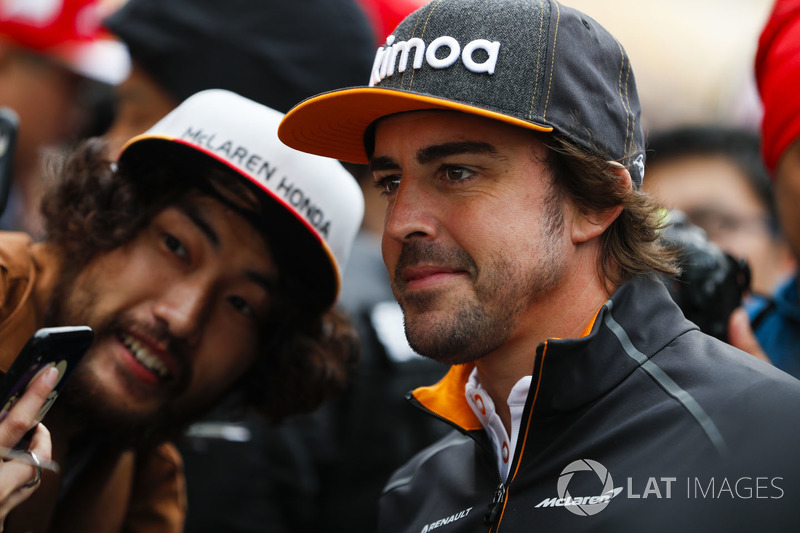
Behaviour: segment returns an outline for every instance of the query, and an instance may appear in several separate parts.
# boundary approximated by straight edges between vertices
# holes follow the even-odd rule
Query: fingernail
[[[56,384],[59,372],[55,366],[52,366],[45,370],[45,371],[41,378],[45,384],[52,387]]]

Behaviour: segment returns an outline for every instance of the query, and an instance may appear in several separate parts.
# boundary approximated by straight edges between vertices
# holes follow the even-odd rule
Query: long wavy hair
[[[56,180],[43,199],[41,210],[45,220],[45,240],[54,245],[64,258],[63,275],[76,274],[95,257],[129,242],[162,210],[188,194],[199,192],[211,196],[228,206],[260,230],[265,224],[267,209],[275,209],[229,169],[206,158],[181,158],[180,164],[170,164],[167,157],[138,168],[128,166],[120,170],[106,156],[106,143],[99,139],[89,139],[68,154],[52,162],[48,171]],[[313,295],[293,274],[293,270],[282,263],[280,254],[276,254],[280,279],[274,298],[276,303],[260,331],[260,354],[253,368],[244,374],[231,392],[241,392],[245,402],[274,420],[279,420],[287,415],[313,410],[326,398],[340,393],[346,388],[358,358],[359,347],[356,334],[346,315],[335,309],[315,306]]]
[[[677,252],[674,247],[667,246],[659,237],[666,224],[663,206],[647,193],[635,187],[631,188],[621,187],[621,181],[614,168],[605,158],[588,152],[558,134],[538,134],[538,138],[550,149],[547,159],[554,176],[555,187],[571,201],[582,214],[600,212],[621,205],[622,211],[601,236],[601,249],[597,264],[599,274],[614,285],[619,285],[635,275],[662,275],[668,277],[677,276],[679,272]]]

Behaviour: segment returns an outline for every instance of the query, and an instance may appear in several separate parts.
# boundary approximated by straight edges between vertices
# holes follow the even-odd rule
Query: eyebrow
[[[176,206],[198,227],[215,249],[220,247],[220,240],[217,233],[209,223],[195,204],[188,202],[182,202]]]
[[[374,172],[375,171],[388,170],[395,169],[399,168],[399,165],[389,157],[385,156],[375,157],[370,160],[369,166],[369,170]]]
[[[429,146],[421,149],[417,153],[416,159],[419,164],[425,164],[441,158],[453,155],[466,154],[482,154],[497,155],[497,149],[492,145],[485,142],[462,141]]]
[[[202,214],[200,209],[195,204],[188,202],[181,202],[177,206],[198,228],[207,238],[214,248],[218,249],[220,246],[220,240],[218,234],[208,222]],[[261,287],[267,292],[273,292],[279,287],[280,283],[279,276],[272,274],[266,274],[252,270],[248,270],[244,273],[248,279]]]
[[[497,149],[490,143],[470,141],[458,141],[429,146],[418,150],[416,157],[418,164],[426,164],[441,158],[453,155],[466,154],[488,154],[494,156],[498,155]],[[399,168],[399,166],[392,158],[385,156],[381,156],[372,158],[369,165],[370,171],[390,170]]]
[[[267,275],[253,270],[249,270],[245,272],[248,279],[259,286],[268,293],[273,293],[279,286],[280,282],[278,276],[274,275]]]

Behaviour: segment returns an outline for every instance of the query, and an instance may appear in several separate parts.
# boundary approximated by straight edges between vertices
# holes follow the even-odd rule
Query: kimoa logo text
[[[424,62],[434,69],[443,69],[451,66],[460,59],[466,68],[472,72],[493,75],[495,70],[500,48],[500,42],[483,39],[477,39],[469,42],[462,48],[460,43],[454,37],[448,36],[441,36],[432,40],[427,46],[421,38],[414,37],[406,41],[395,42],[395,36],[391,35],[387,37],[385,45],[377,49],[369,84],[373,86],[396,72],[401,73],[407,71],[409,60],[413,56],[411,67],[414,71],[422,68]],[[475,53],[479,50],[483,52],[480,59],[476,62]]]
[[[217,139],[215,133],[208,133],[200,128],[193,128],[189,126],[180,137],[189,140],[211,152],[228,160],[249,172],[251,176],[265,183],[270,183],[278,168],[271,164],[268,159],[229,139]],[[312,225],[327,240],[331,230],[331,222],[318,202],[314,201],[303,189],[286,176],[282,176],[277,186],[273,185],[270,190],[277,193]]]

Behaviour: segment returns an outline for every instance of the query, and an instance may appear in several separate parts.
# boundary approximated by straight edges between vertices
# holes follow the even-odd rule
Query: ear
[[[603,210],[587,213],[581,213],[576,210],[573,213],[573,218],[571,232],[571,236],[573,244],[585,243],[601,235],[622,212],[623,206],[619,204]],[[632,187],[632,180],[629,172],[624,166],[619,163],[611,160],[610,163],[612,170],[619,180],[619,187],[629,191]]]

